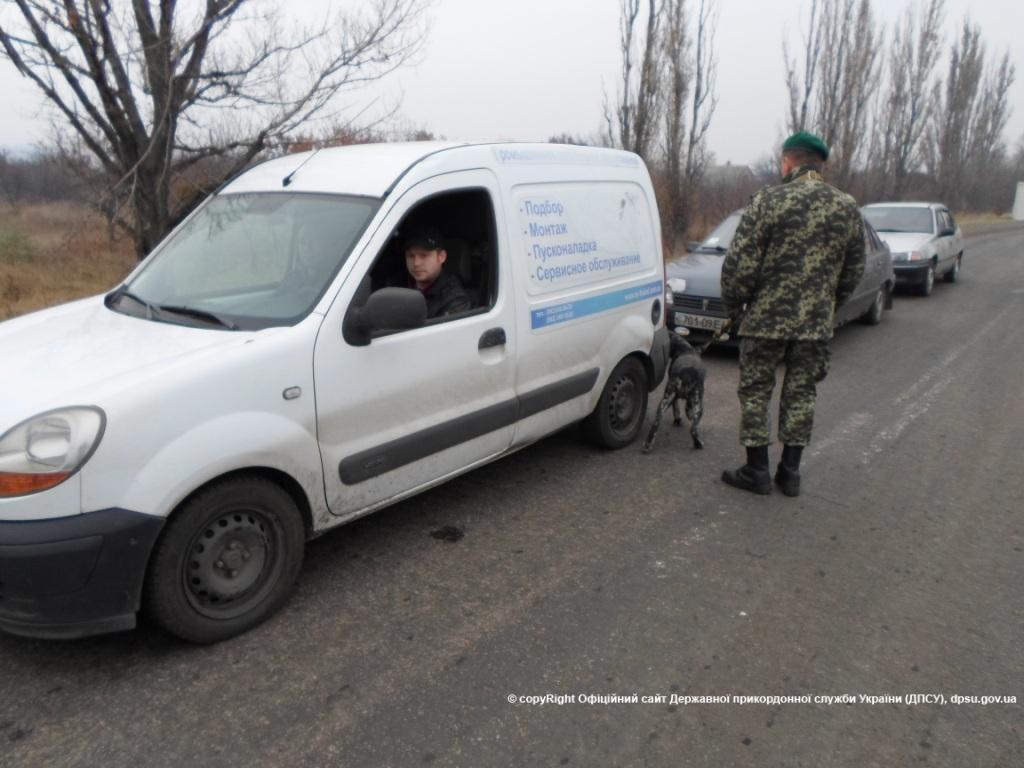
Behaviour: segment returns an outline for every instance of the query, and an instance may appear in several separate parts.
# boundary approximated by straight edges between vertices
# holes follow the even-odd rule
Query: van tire
[[[648,399],[648,383],[646,370],[641,362],[634,357],[626,357],[614,368],[606,383],[594,411],[584,420],[583,427],[588,439],[600,447],[611,449],[620,449],[632,443],[640,433],[646,414]]]
[[[146,578],[145,607],[147,614],[168,632],[187,641],[203,644],[220,642],[258,625],[278,610],[289,597],[300,570],[304,554],[305,530],[300,512],[291,496],[281,487],[263,477],[237,476],[210,485],[190,497],[170,518],[155,549]]]

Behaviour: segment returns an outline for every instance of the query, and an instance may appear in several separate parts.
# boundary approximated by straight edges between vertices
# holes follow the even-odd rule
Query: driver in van
[[[440,233],[435,227],[423,227],[412,231],[404,240],[406,266],[408,273],[408,285],[421,291],[426,301],[428,319],[463,312],[472,308],[472,304],[458,276],[443,269],[447,256]]]

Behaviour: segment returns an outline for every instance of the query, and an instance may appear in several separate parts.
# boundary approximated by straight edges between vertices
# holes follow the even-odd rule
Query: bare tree
[[[977,103],[968,141],[966,182],[963,187],[965,207],[977,210],[999,209],[1003,185],[990,183],[1006,171],[1007,164],[1007,148],[1003,137],[1010,114],[1008,93],[1015,79],[1015,71],[1007,51],[996,64],[987,71]]]
[[[717,23],[717,8],[714,0],[699,0],[692,34],[686,0],[667,0],[664,11],[662,47],[666,70],[664,85],[664,168],[667,210],[666,240],[670,249],[674,247],[677,237],[685,233],[691,222],[695,196],[708,162],[707,136],[717,104],[717,61],[713,52]]]
[[[941,52],[941,29],[944,12],[944,0],[923,0],[917,11],[909,8],[895,28],[888,63],[888,85],[884,99],[880,105],[875,135],[879,141],[876,164],[882,176],[879,192],[880,197],[901,199],[905,192],[909,175],[920,166],[922,159],[922,141],[934,107],[932,78]]]
[[[686,0],[667,0],[665,7],[665,19],[662,41],[662,54],[666,69],[664,103],[665,206],[663,221],[663,238],[670,253],[674,252],[677,236],[685,230],[686,210],[686,196],[693,193],[684,186],[684,164],[687,133],[686,114],[691,82],[687,5]]]
[[[700,0],[696,24],[693,66],[693,94],[691,104],[691,115],[684,172],[684,182],[691,187],[696,186],[705,171],[708,161],[707,134],[717,107],[717,60],[713,54],[717,30],[718,10],[714,0]]]
[[[879,80],[882,61],[881,53],[884,36],[875,21],[869,0],[861,0],[853,17],[853,27],[846,30],[847,44],[843,47],[844,57],[840,65],[842,72],[837,123],[831,134],[829,144],[834,150],[832,175],[842,189],[850,188],[854,171],[864,158],[868,134],[868,121],[872,97]]]
[[[853,33],[855,26],[855,0],[822,0],[819,18],[821,49],[816,76],[816,98],[813,128],[830,147],[836,142],[840,126],[846,115],[850,95],[847,90],[848,75],[847,70],[853,42]]]
[[[620,48],[622,56],[621,82],[614,109],[605,98],[604,115],[609,144],[635,152],[646,160],[650,160],[659,125],[661,105],[662,69],[658,50],[660,42],[660,25],[662,17],[662,4],[657,0],[647,0],[645,32],[640,33],[642,0],[621,0],[620,31]]]
[[[16,172],[14,164],[9,159],[6,151],[0,149],[0,191],[9,205],[16,205],[21,197],[20,182],[21,180]]]
[[[1009,116],[1008,92],[1015,78],[1015,71],[1006,53],[994,67],[986,69],[986,53],[979,26],[965,19],[953,47],[945,80],[935,91],[936,105],[930,125],[929,169],[936,179],[940,196],[948,204],[958,209],[977,206],[971,200],[971,192],[977,190],[978,183],[992,167],[1002,161],[1006,151],[1002,139]]]
[[[1016,182],[1024,182],[1024,134],[1018,141],[1010,166],[1012,178]]]
[[[869,0],[812,0],[809,25],[803,37],[802,64],[789,54],[788,43],[784,41],[784,54],[786,58],[786,82],[789,95],[789,127],[790,131],[809,130],[818,134],[834,151],[831,174],[843,188],[849,184],[854,169],[864,151],[871,100],[879,77],[882,34],[875,20]]]
[[[810,16],[806,32],[803,37],[803,59],[799,64],[797,58],[790,56],[788,38],[783,39],[783,53],[786,66],[786,82],[789,98],[789,111],[788,128],[791,133],[809,129],[813,118],[812,109],[812,98],[814,93],[822,42],[822,29],[818,22],[819,8],[819,0],[811,0]]]
[[[10,12],[0,17],[0,42],[4,56],[43,93],[75,138],[90,152],[107,178],[118,224],[131,233],[141,259],[209,189],[173,186],[191,168],[224,159],[214,183],[234,173],[310,119],[328,114],[339,91],[382,77],[407,61],[422,40],[416,28],[424,0],[373,0],[363,13],[333,14],[312,28],[290,28],[277,6],[266,0],[201,0],[181,11],[175,0],[12,0]]]
[[[84,202],[88,200],[88,190],[76,173],[76,164],[83,162],[80,157],[65,157],[56,149],[37,149],[27,155],[12,156],[0,150],[0,192],[5,200],[12,206],[28,203],[58,201]]]

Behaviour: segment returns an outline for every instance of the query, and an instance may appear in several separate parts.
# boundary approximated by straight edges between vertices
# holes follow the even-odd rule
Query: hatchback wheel
[[[646,372],[640,361],[633,357],[627,357],[619,363],[611,373],[595,409],[584,422],[584,429],[590,439],[599,446],[611,449],[619,449],[632,443],[640,432],[647,409],[648,397],[648,384]]]
[[[172,515],[155,549],[147,576],[146,607],[150,616],[168,632],[195,643],[216,643],[250,629],[272,615],[287,599],[300,570],[304,552],[305,532],[301,515],[290,495],[277,485],[259,477],[235,477],[210,486],[196,494]]]
[[[935,268],[934,263],[929,265],[924,278],[918,286],[918,291],[919,295],[927,297],[930,296],[933,290],[935,281]]]
[[[959,254],[956,259],[952,268],[943,276],[946,283],[954,283],[958,281],[961,268],[962,254]]]

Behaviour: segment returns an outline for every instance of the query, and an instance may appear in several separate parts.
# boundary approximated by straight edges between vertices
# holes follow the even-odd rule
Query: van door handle
[[[491,347],[506,345],[507,339],[504,329],[499,327],[490,329],[484,332],[479,340],[478,349],[483,349]]]

